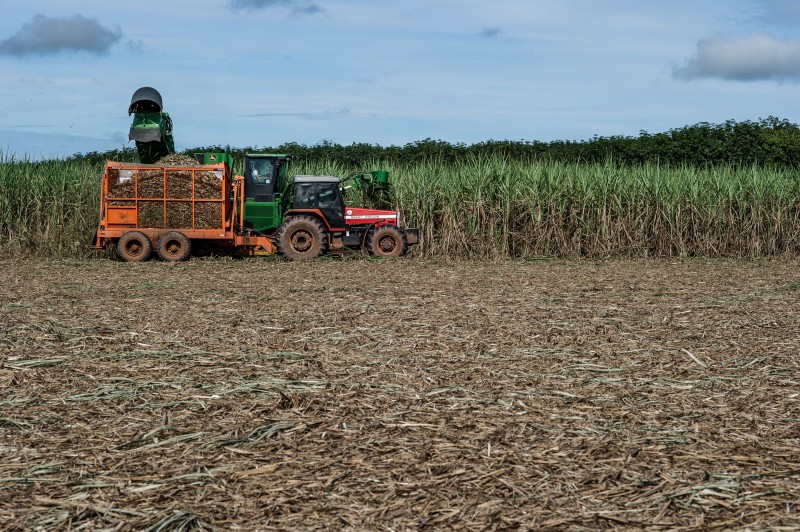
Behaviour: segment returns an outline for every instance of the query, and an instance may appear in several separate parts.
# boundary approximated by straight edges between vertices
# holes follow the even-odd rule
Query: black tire
[[[327,231],[317,218],[309,216],[295,216],[285,221],[278,229],[276,236],[276,241],[279,253],[290,260],[310,260],[318,257],[326,252],[328,244]]]
[[[191,254],[191,242],[186,236],[179,232],[174,231],[164,234],[159,240],[156,249],[157,255],[163,260],[169,262],[177,262],[187,260]]]
[[[406,254],[408,246],[404,233],[398,228],[392,225],[383,225],[374,229],[369,233],[366,244],[368,252],[371,256],[386,257],[400,257]]]
[[[144,233],[137,231],[131,231],[122,235],[116,245],[117,256],[122,260],[128,262],[142,262],[151,258],[153,250],[152,244],[149,238]]]

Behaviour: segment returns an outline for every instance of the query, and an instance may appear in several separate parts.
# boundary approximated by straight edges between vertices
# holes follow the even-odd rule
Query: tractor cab
[[[275,196],[281,193],[281,188],[286,180],[286,165],[292,159],[285,155],[263,154],[246,154],[244,160],[244,194],[246,199],[258,202],[271,202],[276,200]]]
[[[285,185],[287,181],[286,172],[291,157],[281,154],[246,154],[244,158],[244,225],[251,230],[258,232],[268,231],[277,228],[283,220],[283,194]]]
[[[345,207],[340,188],[340,179],[329,176],[314,176],[300,175],[295,177],[295,196],[293,208],[297,210],[311,209],[320,211],[331,228],[345,228]]]

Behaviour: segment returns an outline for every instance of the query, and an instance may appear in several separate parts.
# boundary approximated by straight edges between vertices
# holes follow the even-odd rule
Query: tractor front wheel
[[[117,242],[117,254],[120,259],[127,262],[142,262],[147,260],[151,257],[153,249],[149,237],[140,231],[133,231],[123,234]]]
[[[287,220],[279,227],[276,238],[279,253],[290,260],[310,260],[316,258],[327,251],[327,232],[321,223],[315,218],[308,216],[295,216]]]
[[[406,254],[407,248],[407,244],[405,236],[400,229],[392,225],[383,225],[370,232],[367,241],[367,249],[370,255],[381,257],[400,257]]]
[[[165,234],[159,239],[157,246],[157,255],[163,260],[169,262],[175,262],[187,260],[191,254],[191,242],[186,236],[179,232],[172,231]]]

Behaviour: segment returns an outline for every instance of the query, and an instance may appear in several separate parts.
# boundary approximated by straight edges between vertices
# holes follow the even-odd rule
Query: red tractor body
[[[345,207],[345,221],[347,226],[358,225],[378,225],[387,224],[398,225],[398,212],[394,211],[369,209],[354,207]]]

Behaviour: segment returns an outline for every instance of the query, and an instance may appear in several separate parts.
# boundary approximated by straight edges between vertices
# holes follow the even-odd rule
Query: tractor
[[[294,177],[294,193],[289,196],[286,166],[292,159],[286,154],[246,154],[244,159],[243,192],[243,232],[249,232],[273,235],[279,254],[294,260],[312,259],[328,252],[347,248],[366,249],[371,256],[401,257],[408,251],[408,245],[419,244],[419,233],[417,228],[400,229],[399,224],[400,212],[365,208],[366,198],[374,193],[384,191],[388,186],[388,173],[380,170],[352,176],[343,181],[336,177],[299,175]],[[345,206],[343,192],[352,187],[361,192],[362,202],[361,207]]]

